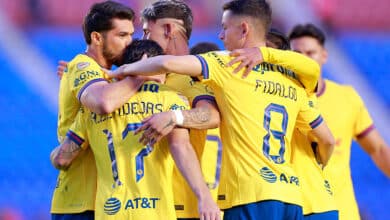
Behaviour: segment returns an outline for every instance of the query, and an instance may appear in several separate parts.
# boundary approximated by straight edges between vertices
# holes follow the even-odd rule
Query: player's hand
[[[67,67],[68,62],[61,60],[59,62],[58,60],[57,72],[57,76],[61,79],[65,70]]]
[[[198,204],[200,220],[220,220],[221,218],[221,212],[219,208],[212,198],[210,193],[208,190],[207,195],[204,199],[200,199],[198,200]]]
[[[240,62],[239,66],[238,67],[234,69],[233,73],[237,73],[238,72],[244,68],[246,68],[243,75],[242,74],[242,78],[246,78],[253,68],[257,65],[263,62],[263,57],[261,52],[259,48],[257,47],[251,47],[253,48],[248,48],[238,49],[231,51],[229,55],[234,58],[227,64],[227,66],[231,66],[236,63]]]
[[[140,139],[139,140],[140,143],[152,145],[171,132],[176,125],[176,118],[173,112],[171,111],[166,111],[168,112],[163,112],[156,114],[153,115],[143,120],[142,124],[144,124],[136,130],[134,134],[136,135],[137,134],[143,131],[144,131]]]
[[[124,75],[124,71],[123,71],[126,66],[126,64],[123,65],[114,70],[109,70],[102,67],[101,70],[105,73],[107,77],[111,79],[111,78],[115,78],[119,80],[123,79],[125,77]]]

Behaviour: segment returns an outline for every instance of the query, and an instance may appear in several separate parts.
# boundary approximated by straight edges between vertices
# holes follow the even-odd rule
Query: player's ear
[[[243,38],[247,36],[249,32],[249,25],[248,23],[244,21],[244,23],[243,21],[241,25],[242,31],[242,36]]]
[[[167,38],[171,38],[172,36],[172,24],[168,23],[166,24],[164,24],[164,36]]]
[[[101,34],[99,32],[93,31],[91,34],[91,44],[100,45],[102,44],[103,38]]]

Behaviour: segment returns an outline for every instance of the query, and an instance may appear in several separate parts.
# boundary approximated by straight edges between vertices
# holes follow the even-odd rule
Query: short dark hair
[[[190,50],[190,54],[193,55],[205,53],[212,51],[216,51],[220,50],[219,46],[217,44],[210,42],[200,42],[193,46]]]
[[[141,60],[142,57],[145,53],[148,57],[159,56],[157,55],[162,55],[164,54],[163,50],[159,44],[152,40],[134,40],[131,44],[127,46],[123,55],[123,64],[132,63]]]
[[[133,21],[134,17],[134,11],[130,8],[124,5],[117,2],[111,1],[104,1],[106,2],[97,3],[93,4],[90,9],[86,16],[84,17],[83,26],[82,25],[85,40],[87,44],[91,44],[91,33],[95,31],[98,32],[102,32],[110,30],[113,28],[112,21],[113,18],[125,19]]]
[[[223,5],[223,9],[224,11],[229,10],[235,15],[240,15],[249,16],[257,19],[261,21],[263,25],[266,32],[268,32],[272,19],[272,10],[269,4],[264,0],[233,0],[229,2],[228,2]]]
[[[277,46],[277,49],[284,50],[290,50],[290,46],[289,41],[286,36],[282,32],[275,28],[271,28],[269,32],[267,34],[267,40],[271,42]]]
[[[186,35],[189,40],[192,32],[193,15],[190,8],[187,4],[182,1],[178,0],[159,0],[147,7],[142,11],[142,18],[148,21],[155,21],[159,19],[166,18],[172,18],[184,21],[182,22],[185,24],[183,25],[186,31]]]
[[[316,39],[322,46],[324,46],[326,38],[325,39],[325,34],[317,27],[315,25],[308,23],[310,24],[306,24],[302,25],[302,24],[297,25],[294,27],[289,35],[289,39],[290,41],[293,39],[303,37],[312,37]]]

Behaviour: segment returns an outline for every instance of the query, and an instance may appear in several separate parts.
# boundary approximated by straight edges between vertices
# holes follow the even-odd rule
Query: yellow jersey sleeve
[[[315,91],[320,73],[320,68],[318,64],[313,60],[301,54],[291,51],[287,51],[281,50],[265,47],[260,47],[261,52],[263,56],[264,62],[275,64],[283,67],[294,72],[294,75],[297,74],[298,80],[305,86],[307,92],[311,93]]]
[[[307,132],[311,130],[316,128],[318,126],[323,122],[323,118],[320,113],[320,111],[318,108],[317,99],[315,94],[313,94],[308,97],[303,96],[302,106],[297,118],[296,122],[296,126],[302,133],[307,134]]]
[[[87,121],[84,119],[90,115],[90,114],[89,110],[82,108],[81,107],[74,121],[66,135],[67,137],[75,143],[80,146],[84,149],[88,147],[87,129],[86,124],[87,126]]]
[[[80,100],[80,97],[87,87],[95,82],[102,81],[106,81],[106,77],[100,66],[93,60],[87,56],[84,56],[83,59],[73,63],[72,64],[69,68],[73,72],[71,81],[72,85],[72,90],[78,99]]]
[[[226,67],[226,59],[223,59],[224,56],[228,55],[228,51],[220,51],[216,52],[210,52],[205,54],[199,55],[195,55],[201,63],[202,67],[202,74],[199,78],[203,82],[210,85],[212,87],[216,87],[220,88],[224,86],[226,82],[233,77],[232,71],[237,65],[230,67]],[[209,74],[211,73],[221,73],[219,74]]]

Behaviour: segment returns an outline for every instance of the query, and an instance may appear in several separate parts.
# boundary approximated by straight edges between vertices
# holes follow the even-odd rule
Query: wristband
[[[176,118],[176,124],[181,126],[182,124],[183,126],[184,121],[184,117],[182,111],[180,110],[173,110],[174,113]]]

